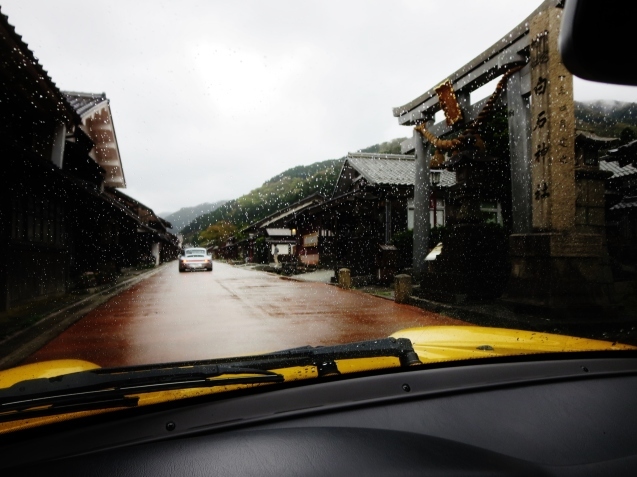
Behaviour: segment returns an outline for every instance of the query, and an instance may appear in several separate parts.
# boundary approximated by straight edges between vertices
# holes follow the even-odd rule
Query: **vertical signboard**
[[[551,6],[540,12],[532,21],[530,27],[531,42],[530,55],[531,77],[531,131],[532,222],[533,229],[538,232],[546,231],[563,232],[574,228],[575,208],[574,142],[575,130],[573,92],[573,77],[562,64],[557,45],[562,11],[560,7]]]

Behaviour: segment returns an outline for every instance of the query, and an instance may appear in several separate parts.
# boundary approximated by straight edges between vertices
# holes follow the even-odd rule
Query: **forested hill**
[[[582,129],[591,130],[600,136],[620,138],[623,134],[623,141],[626,142],[632,137],[637,138],[637,103],[633,103],[614,101],[595,101],[591,102],[576,102],[575,109],[576,127]]]
[[[185,227],[182,232],[187,237],[197,234],[211,225],[221,222],[227,222],[238,228],[261,219],[282,208],[297,201],[306,196],[316,192],[327,195],[331,193],[335,179],[340,171],[341,160],[327,160],[307,166],[298,166],[288,170],[267,181],[260,187],[238,198],[227,202],[216,210],[198,217]]]
[[[287,170],[269,179],[260,187],[236,199],[228,201],[216,210],[199,216],[183,228],[182,232],[189,241],[196,242],[200,232],[215,224],[222,223],[232,224],[237,230],[251,223],[262,219],[273,213],[290,205],[309,195],[317,192],[327,197],[331,195],[345,158],[327,160],[304,166],[297,166]],[[400,144],[405,138],[400,138],[359,150],[363,152],[400,153]]]

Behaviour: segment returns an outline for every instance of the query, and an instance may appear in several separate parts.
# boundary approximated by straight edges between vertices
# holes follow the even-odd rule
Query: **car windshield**
[[[65,372],[250,356],[293,348],[331,346],[392,337],[407,339],[422,363],[518,355],[575,351],[632,349],[637,343],[637,89],[575,79],[561,62],[558,41],[564,1],[432,0],[296,2],[291,0],[218,2],[0,0],[0,146],[3,150],[0,211],[0,391],[16,382],[1,373],[21,368],[19,376],[52,377]]]

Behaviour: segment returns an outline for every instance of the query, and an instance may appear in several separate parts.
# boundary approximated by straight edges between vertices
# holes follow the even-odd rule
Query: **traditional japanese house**
[[[292,204],[245,228],[242,232],[250,237],[251,246],[254,250],[254,244],[259,238],[263,239],[267,247],[268,261],[274,261],[274,255],[296,256],[301,264],[315,266],[319,264],[320,256],[320,237],[328,237],[332,235],[331,231],[324,230],[318,216],[306,213],[312,208],[325,202],[325,198],[317,192],[297,202]]]
[[[127,188],[109,101],[105,94],[70,92],[62,92],[81,119],[73,135],[67,139],[70,149],[79,153],[74,160],[65,161],[64,170],[83,180],[82,185],[93,197],[91,207],[84,203],[71,204],[71,210],[75,218],[72,222],[78,239],[72,243],[73,249],[70,257],[72,274],[77,275],[87,271],[105,269],[115,274],[123,267],[138,265],[155,265],[175,258],[179,250],[178,239],[167,231],[169,224],[158,216],[147,206],[117,189]],[[81,144],[87,144],[86,137],[93,146],[88,149]],[[98,174],[87,172],[91,169],[98,170]]]
[[[209,253],[213,253],[214,258],[220,259],[231,260],[235,260],[239,259],[239,247],[237,238],[234,236],[232,236],[227,239],[225,244],[208,250]]]
[[[152,209],[120,191],[113,188],[106,188],[105,194],[132,212],[136,222],[134,227],[129,227],[124,230],[120,241],[122,257],[122,264],[134,264],[143,259],[156,265],[176,258],[180,248],[179,239],[167,230],[171,228],[171,223],[156,215]]]
[[[335,247],[337,268],[344,267],[351,268],[353,276],[368,275],[380,278],[388,275],[381,269],[388,266],[395,272],[410,265],[410,230],[413,226],[413,187],[415,175],[414,157],[409,155],[357,153],[349,153],[344,163],[331,200],[324,206],[334,209],[333,213],[325,214],[326,219],[331,216],[330,228],[336,233]],[[444,226],[446,219],[445,189],[455,183],[455,173],[443,170],[431,171],[433,184],[430,205],[430,218],[433,226]],[[393,265],[387,265],[393,261],[385,256],[394,254]],[[390,247],[396,242],[398,249]],[[400,250],[405,246],[408,250]]]
[[[637,140],[611,150],[599,162],[600,169],[612,174],[606,181],[606,203],[607,235],[609,251],[616,267],[614,271],[621,275],[627,272],[637,273]]]
[[[0,188],[2,196],[0,203],[0,310],[4,310],[37,297],[54,296],[65,293],[68,277],[68,232],[65,218],[67,201],[84,194],[61,172],[65,158],[65,139],[75,128],[80,118],[4,15],[0,15],[0,144],[3,171],[0,175]]]
[[[157,237],[166,231],[145,223],[139,214],[122,203],[115,187],[126,187],[108,100],[103,94],[63,93],[54,83],[4,15],[0,15],[0,148],[3,152],[3,172],[0,177],[0,311],[38,299],[64,294],[87,271],[103,278],[113,277],[120,266],[137,264],[142,257],[138,255],[127,261],[124,252],[128,246],[124,237],[130,236],[134,242],[139,240],[139,229],[146,227]],[[163,235],[169,243],[173,238]]]

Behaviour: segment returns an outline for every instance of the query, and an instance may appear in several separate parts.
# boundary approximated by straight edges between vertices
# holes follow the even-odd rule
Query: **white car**
[[[187,270],[203,270],[212,271],[213,267],[212,262],[212,256],[208,254],[205,248],[186,248],[179,257],[179,272],[183,272]]]

